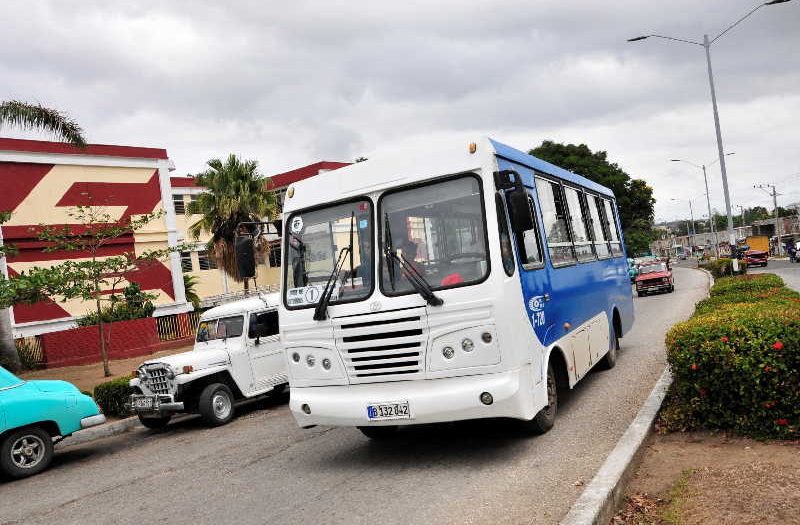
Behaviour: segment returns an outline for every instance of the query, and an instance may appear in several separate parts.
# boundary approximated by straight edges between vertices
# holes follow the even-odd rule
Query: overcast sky
[[[18,98],[62,109],[80,122],[91,142],[166,147],[180,174],[198,172],[207,159],[233,152],[258,160],[267,175],[321,160],[349,161],[400,144],[447,140],[467,142],[483,134],[527,150],[545,139],[586,144],[594,150],[603,150],[633,177],[645,179],[655,189],[657,219],[688,216],[687,199],[694,199],[695,219],[706,213],[702,173],[689,165],[669,162],[669,158],[683,158],[699,164],[716,159],[716,145],[703,47],[653,39],[627,44],[627,37],[653,33],[700,41],[706,31],[713,37],[757,4],[750,0],[652,1],[541,0],[531,1],[290,1],[55,1],[3,0],[0,9],[4,21],[0,39],[0,100]],[[770,197],[751,187],[757,183],[776,183],[782,206],[800,200],[800,0],[764,7],[711,47],[725,150],[736,154],[727,158],[733,204],[772,206]],[[716,164],[709,170],[712,207],[724,210],[720,173]],[[25,136],[0,129],[3,136]]]

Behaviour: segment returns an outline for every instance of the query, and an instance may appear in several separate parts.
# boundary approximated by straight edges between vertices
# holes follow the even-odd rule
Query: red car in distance
[[[659,262],[657,263],[650,263],[641,265],[635,281],[636,290],[639,297],[652,292],[665,292],[670,293],[674,291],[674,281],[672,273],[666,263]]]
[[[764,251],[756,250],[749,250],[745,252],[744,260],[748,266],[761,266],[766,267],[768,263],[768,253]]]

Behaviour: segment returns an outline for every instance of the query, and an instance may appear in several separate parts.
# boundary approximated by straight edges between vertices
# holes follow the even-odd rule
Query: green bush
[[[129,397],[132,393],[132,389],[129,386],[130,376],[125,376],[97,385],[94,390],[94,398],[97,403],[102,409],[105,415],[110,416],[124,417],[130,414],[124,405],[129,402]]]
[[[783,286],[783,281],[777,276],[773,274],[759,274],[719,279],[711,291],[711,297],[698,302],[695,308],[695,315],[703,315],[712,313],[730,304],[741,304],[762,303],[763,308],[793,307],[800,308],[800,294]]]
[[[155,307],[151,301],[157,296],[142,291],[140,287],[137,283],[132,283],[123,289],[123,298],[120,298],[116,295],[111,295],[110,299],[110,304],[100,309],[103,323],[108,323],[149,317],[153,314]],[[92,326],[98,324],[98,316],[95,310],[76,320],[77,326]]]
[[[733,275],[732,259],[728,258],[720,258],[713,260],[709,260],[699,263],[699,266],[707,270],[716,278]],[[746,262],[739,260],[739,273],[746,273]]]
[[[712,290],[712,297],[701,304],[692,318],[673,327],[667,335],[667,356],[674,378],[674,383],[658,425],[667,430],[707,429],[726,430],[758,438],[796,438],[800,420],[800,303],[800,295],[783,287],[766,287],[781,282],[774,276],[762,275],[758,280],[745,275],[731,280],[720,280]]]

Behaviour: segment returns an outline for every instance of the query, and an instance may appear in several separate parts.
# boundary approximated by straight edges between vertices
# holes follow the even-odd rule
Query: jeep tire
[[[199,413],[206,424],[210,426],[220,426],[227,423],[232,419],[234,412],[234,397],[232,391],[227,385],[220,383],[212,383],[204,388],[199,398],[198,407]]]
[[[162,416],[158,417],[145,417],[141,414],[137,414],[140,422],[143,426],[149,429],[161,429],[165,428],[171,419],[171,415]]]

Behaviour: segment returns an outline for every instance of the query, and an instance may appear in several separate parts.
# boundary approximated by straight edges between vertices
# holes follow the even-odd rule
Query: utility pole
[[[743,206],[741,205],[735,205],[740,209],[741,219],[741,225],[744,229],[745,223],[745,210]]]
[[[773,198],[773,202],[775,213],[775,225],[776,247],[776,256],[783,256],[783,249],[781,239],[781,228],[779,212],[777,201],[777,194],[775,184],[760,184],[758,185],[754,185],[754,188],[764,189],[765,187],[772,189],[770,194]]]

